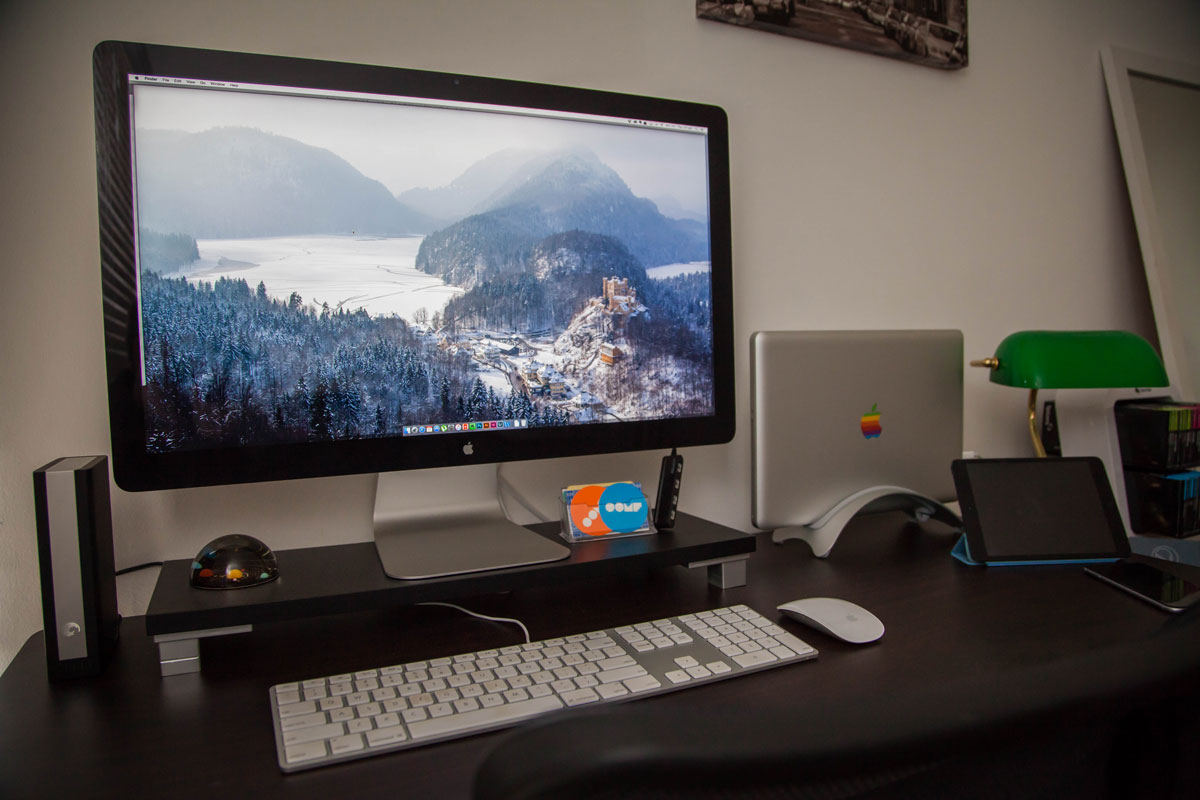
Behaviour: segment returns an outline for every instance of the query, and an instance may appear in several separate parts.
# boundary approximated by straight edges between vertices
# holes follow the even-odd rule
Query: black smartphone
[[[1113,563],[1086,567],[1085,572],[1101,580],[1138,597],[1161,609],[1171,612],[1180,612],[1200,602],[1200,583],[1142,561],[1122,560]]]

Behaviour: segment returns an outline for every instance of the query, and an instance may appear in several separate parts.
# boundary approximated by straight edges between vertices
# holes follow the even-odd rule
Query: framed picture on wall
[[[697,17],[844,47],[942,69],[959,69],[967,65],[967,0],[695,0]]]

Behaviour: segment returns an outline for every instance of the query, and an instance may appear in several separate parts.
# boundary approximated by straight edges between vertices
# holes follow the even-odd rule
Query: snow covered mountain
[[[315,234],[422,234],[434,226],[433,220],[398,201],[380,182],[367,177],[335,153],[286,137],[242,127],[219,127],[196,133],[166,130],[139,130],[137,135],[138,205],[140,226],[164,233],[184,233],[196,238],[239,238]]]
[[[701,226],[663,216],[652,201],[636,197],[618,174],[587,149],[560,150],[549,161],[526,161],[498,193],[486,201],[491,210],[475,214],[427,236],[415,262],[420,269],[466,289],[498,275],[526,272],[532,244],[552,234],[578,230],[618,239],[644,266],[708,259],[707,239]],[[535,171],[525,169],[534,164],[541,167]]]

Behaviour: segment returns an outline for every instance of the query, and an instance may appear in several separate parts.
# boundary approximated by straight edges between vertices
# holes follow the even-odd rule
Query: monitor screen
[[[724,112],[713,106],[553,86],[380,67],[106,41],[94,52],[101,240],[114,471],[119,486],[135,490],[444,466],[724,442],[733,436],[733,395],[727,132]]]

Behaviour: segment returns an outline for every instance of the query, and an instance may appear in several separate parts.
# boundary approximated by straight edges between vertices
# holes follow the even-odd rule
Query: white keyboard
[[[285,773],[407,748],[495,729],[574,706],[618,701],[672,691],[817,657],[817,650],[744,604],[724,608],[530,643],[276,685],[269,690],[279,765]]]

